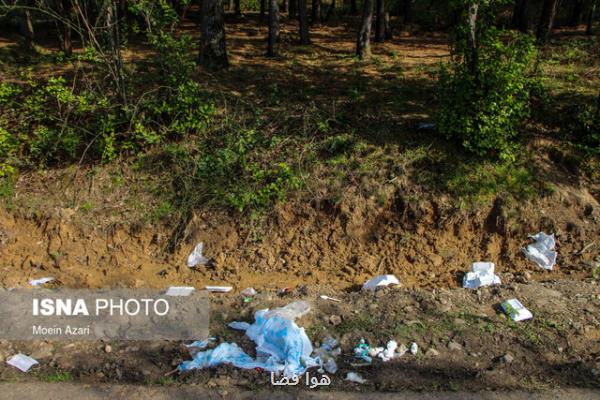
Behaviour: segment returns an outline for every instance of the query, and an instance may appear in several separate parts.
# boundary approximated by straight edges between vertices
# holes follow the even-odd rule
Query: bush
[[[460,140],[463,146],[469,151],[481,156],[488,155],[507,160],[513,160],[518,126],[529,114],[529,88],[531,83],[530,70],[535,54],[533,41],[528,37],[516,33],[510,34],[502,32],[487,24],[484,16],[479,24],[478,39],[478,58],[477,69],[475,73],[470,69],[467,62],[469,49],[465,45],[464,32],[459,31],[453,50],[453,59],[448,66],[443,66],[440,73],[438,98],[440,106],[437,116],[438,130],[448,138]]]
[[[600,155],[600,109],[598,105],[596,106],[586,106],[583,111],[579,113],[578,120],[578,127],[575,127],[577,131],[581,132],[581,138],[579,141],[579,146],[588,153],[596,155]]]

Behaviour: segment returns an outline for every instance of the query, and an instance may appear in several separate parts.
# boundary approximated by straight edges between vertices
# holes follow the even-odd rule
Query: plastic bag
[[[375,290],[379,287],[384,287],[393,284],[397,285],[400,284],[399,280],[393,275],[381,275],[376,277],[375,277],[368,281],[363,285],[363,290]]]
[[[496,284],[500,284],[501,282],[500,278],[494,274],[495,265],[491,262],[474,262],[471,268],[471,272],[466,273],[463,278],[463,288],[475,289],[480,287],[485,286]]]
[[[527,258],[547,270],[552,270],[557,258],[557,252],[554,251],[555,245],[555,240],[554,235],[547,235],[542,232],[536,234],[531,236],[529,236],[537,242],[528,245],[524,252]]]
[[[204,248],[203,242],[200,242],[189,255],[187,259],[187,266],[191,268],[196,266],[199,265],[206,265],[209,261],[209,259],[203,256],[203,246]]]

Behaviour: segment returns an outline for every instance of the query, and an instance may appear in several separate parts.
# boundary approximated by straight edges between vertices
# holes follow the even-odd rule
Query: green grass
[[[68,371],[64,371],[66,372],[58,372],[53,374],[47,375],[42,376],[42,380],[53,383],[68,382],[70,382],[74,380],[74,379],[73,375]]]

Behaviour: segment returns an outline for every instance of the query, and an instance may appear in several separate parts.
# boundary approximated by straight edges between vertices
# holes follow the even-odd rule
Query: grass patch
[[[42,376],[42,380],[46,382],[55,383],[66,382],[70,382],[74,380],[74,378],[70,371],[64,371],[66,372],[61,372],[48,375]]]

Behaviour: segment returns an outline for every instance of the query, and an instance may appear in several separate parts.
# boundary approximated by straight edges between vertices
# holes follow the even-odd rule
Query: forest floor
[[[250,320],[253,311],[302,298],[314,305],[310,314],[299,321],[316,344],[330,333],[339,339],[344,350],[333,388],[347,390],[356,387],[340,378],[351,368],[350,351],[361,337],[378,346],[393,338],[402,343],[418,342],[421,352],[387,363],[376,363],[358,370],[370,381],[357,389],[394,391],[404,389],[427,390],[542,389],[556,387],[600,387],[600,299],[597,273],[600,262],[600,186],[598,162],[581,158],[557,129],[577,103],[595,97],[600,87],[595,42],[574,32],[559,32],[569,39],[550,45],[541,58],[547,97],[525,129],[523,152],[511,166],[469,156],[431,131],[417,129],[420,122],[430,122],[435,102],[435,73],[449,54],[445,35],[403,31],[385,44],[373,44],[373,59],[363,63],[353,57],[355,33],[344,20],[312,29],[312,47],[295,46],[295,24],[284,23],[280,57],[265,59],[265,29],[252,17],[227,21],[231,69],[217,74],[198,72],[197,78],[218,101],[221,126],[233,123],[241,129],[258,129],[274,143],[255,163],[284,161],[298,170],[302,185],[273,209],[250,216],[230,212],[213,201],[194,210],[191,220],[179,220],[171,179],[178,166],[168,164],[164,147],[145,155],[101,166],[82,164],[21,173],[14,187],[5,188],[0,218],[0,284],[4,287],[26,287],[28,279],[53,275],[57,287],[147,287],[231,285],[235,292],[213,297],[210,334],[248,346],[247,340],[224,327],[229,320]],[[25,380],[139,383],[169,385],[188,383],[225,389],[235,386],[254,389],[268,385],[268,374],[225,367],[178,376],[163,376],[189,355],[180,342],[114,342],[109,353],[104,342],[0,342],[0,360],[20,351],[39,359],[42,365],[26,376],[2,363],[0,380]],[[531,242],[527,236],[541,230],[556,235],[559,260],[553,271],[544,271],[524,258],[522,248]],[[463,275],[474,261],[494,261],[503,285],[473,291],[459,288]],[[497,311],[497,303],[516,296],[536,315],[531,322],[513,324]],[[366,294],[358,290],[367,279],[383,273],[396,274],[402,287]],[[190,269],[184,264],[188,254],[201,240],[212,263],[206,268]],[[42,75],[69,73],[69,68],[42,61],[32,65],[30,73]],[[238,292],[251,285],[260,293],[251,303],[243,303]],[[3,56],[13,56],[11,38],[0,39]],[[341,304],[318,300],[320,293],[341,298]],[[574,51],[573,42],[584,43],[589,52]],[[145,54],[142,48],[127,55],[133,61]],[[176,231],[180,233],[174,251],[168,248]],[[292,293],[282,298],[275,293],[286,286]],[[174,145],[182,147],[193,145],[192,137]],[[183,27],[194,35],[194,23]]]

